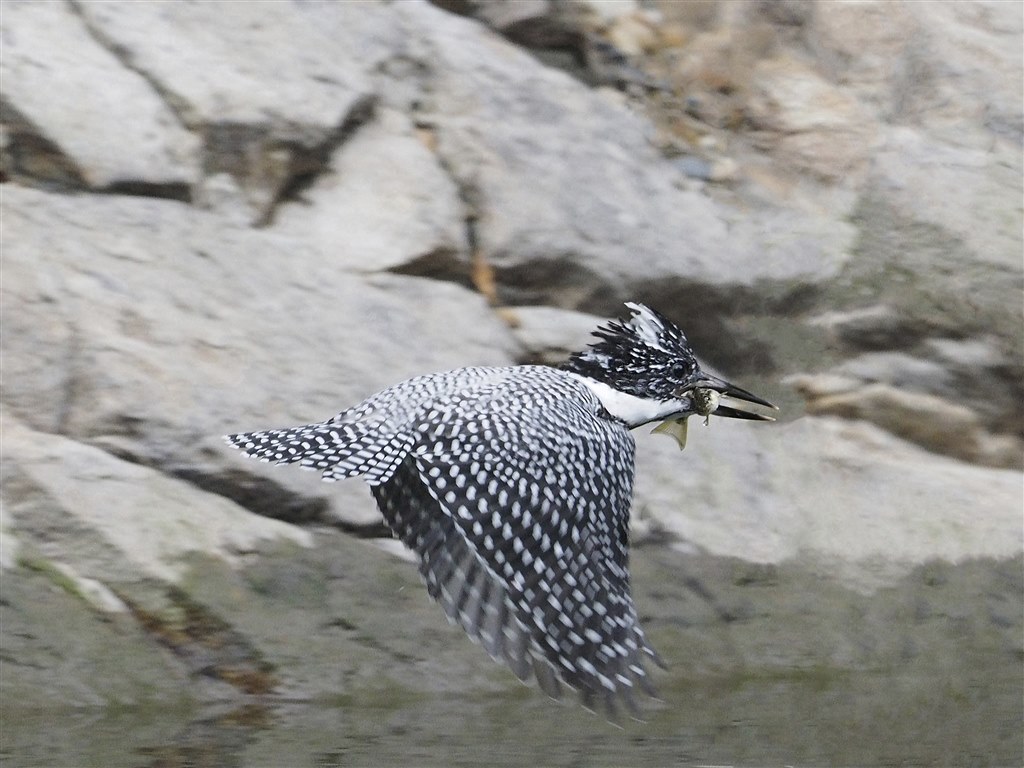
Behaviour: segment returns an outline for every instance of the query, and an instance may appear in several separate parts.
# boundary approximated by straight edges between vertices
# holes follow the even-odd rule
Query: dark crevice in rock
[[[387,270],[394,274],[451,282],[470,289],[473,285],[465,261],[459,259],[459,253],[449,248],[442,247],[430,251],[402,264]]]
[[[328,525],[355,538],[369,540],[390,540],[396,538],[390,529],[383,522],[368,524],[357,524],[351,523],[341,520],[332,520]]]
[[[637,87],[652,90],[668,90],[667,86],[649,75],[626,54],[607,39],[594,31],[583,17],[583,11],[570,4],[550,4],[548,8],[535,14],[516,13],[515,3],[501,4],[482,3],[471,0],[431,0],[432,4],[448,12],[478,21],[534,57],[545,66],[562,71],[590,88],[610,86],[625,90]]]
[[[157,79],[135,62],[130,51],[108,36],[101,27],[94,24],[82,9],[82,0],[68,0],[68,6],[80,19],[85,30],[99,46],[107,51],[129,70],[139,75],[160,97],[184,128],[193,129],[186,117],[188,113],[188,107],[182,98],[167,88]]]
[[[88,185],[80,169],[74,161],[65,154],[59,146],[43,135],[41,131],[6,99],[0,97],[0,121],[7,133],[6,141],[0,152],[0,165],[5,180],[13,180],[32,186],[38,186],[50,191],[81,191],[87,189]]]
[[[356,101],[340,123],[321,141],[310,147],[299,142],[278,141],[277,146],[288,150],[290,154],[290,166],[285,176],[286,181],[282,184],[276,195],[268,205],[263,216],[256,222],[256,226],[267,226],[273,223],[273,218],[279,205],[284,202],[301,201],[303,195],[329,167],[330,161],[335,151],[347,141],[362,127],[371,121],[375,115],[378,99],[375,94],[366,94]]]
[[[192,201],[192,190],[190,185],[183,183],[160,183],[137,180],[115,182],[104,188],[92,191],[102,194],[133,196],[164,199],[188,203]]]
[[[677,308],[679,314],[675,319],[685,320],[688,331],[691,323],[698,323],[708,315],[731,317],[743,315],[763,315],[797,317],[814,308],[821,289],[813,284],[796,282],[773,282],[764,280],[746,285],[731,283],[712,283],[701,280],[685,281],[679,278],[669,281],[636,281],[632,286],[637,293],[660,305]]]
[[[12,179],[52,191],[67,192],[87,191],[92,193],[160,198],[189,202],[191,198],[191,189],[187,183],[156,183],[138,179],[126,179],[98,188],[92,186],[76,163],[6,100],[0,98],[0,121],[7,129],[9,135],[1,162],[4,180]],[[115,44],[91,24],[75,0],[70,0],[68,5],[79,18],[88,34],[102,47],[116,57],[122,65],[141,76],[161,97],[178,119],[184,125],[178,100],[169,96],[145,71],[134,65],[128,52]]]
[[[776,359],[776,350],[756,333],[737,333],[736,321],[745,320],[757,325],[762,318],[797,318],[814,306],[819,297],[820,289],[812,284],[791,283],[743,285],[716,285],[701,281],[687,282],[678,280],[657,282],[639,281],[633,284],[633,290],[638,298],[661,308],[686,330],[687,337],[697,350],[705,350],[706,361],[720,369],[740,373],[757,372],[761,374],[777,372],[783,363]],[[612,308],[587,306],[585,310],[597,313],[609,312]]]
[[[455,187],[463,210],[463,235],[466,251],[472,259],[479,251],[478,222],[481,208],[479,191],[474,184],[468,183],[460,177],[444,153],[440,151],[434,133],[436,126],[414,113],[412,117],[416,130],[430,133],[431,139],[424,142],[431,151],[438,165]],[[460,254],[447,248],[437,248],[391,270],[395,274],[452,282],[470,289],[475,288],[470,266],[465,259],[460,259]],[[423,65],[416,71],[423,77],[428,76],[429,68]]]
[[[479,223],[479,214],[474,210],[470,210],[465,217],[465,237],[470,254],[476,254],[480,252]],[[468,207],[471,207],[468,194],[464,192],[463,188],[459,186],[460,197]]]
[[[221,496],[230,500],[254,514],[302,527],[317,526],[335,529],[359,539],[392,538],[391,530],[381,521],[369,523],[358,523],[335,517],[329,513],[329,502],[326,498],[305,496],[270,479],[248,474],[242,470],[207,471],[193,467],[177,467],[166,470],[172,476],[189,483],[203,491]]]
[[[521,262],[509,267],[502,266],[502,254],[495,254],[491,259],[497,281],[502,302],[513,306],[548,305],[594,313],[599,316],[617,315],[621,309],[621,301],[636,298],[613,289],[608,281],[587,269],[585,263],[574,254],[551,254]]]
[[[66,352],[63,361],[64,373],[62,385],[62,397],[57,405],[58,409],[55,422],[55,433],[69,437],[69,427],[73,410],[80,399],[81,389],[83,384],[79,368],[83,347],[82,337],[75,323],[69,323],[69,329]]]
[[[273,121],[262,123],[242,123],[220,122],[201,124],[185,100],[136,63],[131,52],[106,35],[102,28],[91,21],[78,0],[71,0],[70,5],[94,40],[127,68],[139,75],[150,85],[186,129],[202,135],[202,167],[204,179],[218,173],[226,173],[237,181],[254,213],[253,224],[258,227],[271,225],[276,208],[282,201],[297,198],[325,169],[334,150],[343,143],[362,125],[372,118],[376,97],[368,94],[357,100],[339,126],[323,137],[308,127]],[[99,191],[170,199],[193,202],[193,191],[183,184],[152,184],[141,181],[126,181]]]
[[[78,166],[58,145],[46,137],[26,118],[6,100],[0,98],[0,123],[7,128],[8,136],[0,158],[3,181],[13,180],[28,186],[35,186],[51,191],[66,193],[88,192],[95,194],[104,194],[149,197],[189,202],[191,198],[190,185],[183,183],[158,183],[135,179],[128,179],[112,183],[104,187],[92,187]]]
[[[142,455],[133,446],[143,438],[142,421],[126,419],[116,437],[109,430],[103,437],[84,441],[90,445],[126,462],[151,469],[185,482],[202,491],[224,497],[254,514],[302,527],[321,526],[336,529],[357,538],[367,539],[392,538],[391,530],[381,521],[363,524],[341,519],[329,513],[329,500],[322,496],[305,495],[274,480],[249,473],[241,468],[221,468],[204,461],[202,455],[189,464]],[[202,448],[200,454],[208,452],[210,448]]]
[[[326,515],[328,504],[327,499],[305,496],[270,479],[258,477],[238,469],[224,469],[210,463],[210,447],[200,448],[190,464],[145,452],[147,429],[145,420],[123,414],[117,421],[105,421],[102,435],[84,436],[71,434],[68,427],[70,406],[66,406],[58,418],[59,434],[101,450],[121,461],[154,470],[188,483],[203,491],[225,497],[255,514],[297,525],[329,525],[349,530]],[[68,373],[65,403],[72,403],[81,398],[76,375]],[[354,532],[359,526],[350,526]],[[376,535],[374,530],[368,537]]]
[[[255,514],[301,527],[318,526],[335,529],[357,538],[364,539],[392,538],[391,530],[381,521],[370,523],[355,523],[329,514],[329,501],[323,497],[304,496],[272,480],[248,474],[242,470],[207,471],[193,467],[177,467],[166,470],[172,476],[189,483],[203,491],[224,497]]]
[[[322,524],[329,522],[326,516],[328,503],[326,499],[305,497],[271,480],[252,475],[240,470],[205,470],[192,467],[168,468],[169,474],[187,482],[204,491],[225,497],[255,514],[297,525]]]

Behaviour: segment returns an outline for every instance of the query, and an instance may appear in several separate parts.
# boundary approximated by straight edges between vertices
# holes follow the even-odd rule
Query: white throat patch
[[[661,420],[678,413],[690,410],[692,406],[689,400],[679,400],[659,401],[646,399],[616,390],[608,385],[571,372],[568,374],[574,377],[590,389],[604,407],[613,417],[622,421],[632,428],[654,421]]]

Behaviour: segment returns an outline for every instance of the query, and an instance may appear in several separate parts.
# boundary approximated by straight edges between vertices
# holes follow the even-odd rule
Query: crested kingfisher
[[[558,699],[563,683],[577,690],[585,707],[604,706],[612,720],[620,701],[636,714],[635,690],[655,696],[644,661],[665,666],[640,627],[631,594],[628,566],[629,519],[633,488],[635,443],[629,430],[653,422],[684,446],[687,418],[715,416],[770,421],[770,417],[726,404],[725,398],[775,408],[769,402],[702,370],[683,332],[660,313],[640,303],[627,303],[631,319],[611,321],[594,332],[597,341],[556,368],[544,366],[472,367],[415,377],[397,384],[321,423],[229,435],[226,442],[261,461],[300,466],[320,472],[324,480],[361,476],[368,485],[390,530],[416,554],[428,593],[493,659],[506,663],[521,681],[533,675],[545,693]]]

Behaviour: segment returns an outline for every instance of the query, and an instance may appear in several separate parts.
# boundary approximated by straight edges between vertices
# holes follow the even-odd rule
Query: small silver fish
[[[685,448],[688,428],[688,419],[695,415],[703,416],[705,426],[709,425],[709,417],[718,410],[722,416],[752,420],[775,421],[772,417],[726,406],[719,407],[723,393],[706,387],[696,387],[690,390],[691,400],[694,410],[677,417],[665,420],[652,430],[652,434],[662,434],[670,436],[675,439],[681,451]],[[759,398],[752,402],[763,403]],[[737,390],[744,395],[749,394],[741,390]]]

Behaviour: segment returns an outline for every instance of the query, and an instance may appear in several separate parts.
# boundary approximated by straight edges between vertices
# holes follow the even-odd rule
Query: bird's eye
[[[670,374],[675,378],[685,378],[690,372],[689,366],[684,363],[674,363],[670,369]]]

